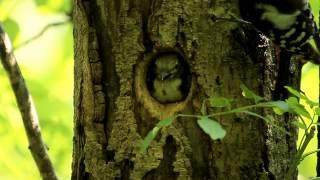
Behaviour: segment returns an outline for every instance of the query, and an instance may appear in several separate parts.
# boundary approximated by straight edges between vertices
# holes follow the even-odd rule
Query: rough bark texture
[[[287,136],[261,121],[244,115],[224,116],[218,119],[228,133],[223,140],[213,141],[197,127],[196,120],[180,118],[169,127],[164,128],[149,148],[146,154],[139,154],[139,146],[142,140],[160,119],[178,112],[188,114],[199,114],[202,99],[212,96],[225,96],[239,101],[238,106],[248,103],[241,97],[240,84],[245,84],[251,89],[269,99],[282,98],[287,97],[281,85],[288,84],[293,86],[298,84],[299,66],[293,71],[289,71],[289,66],[294,67],[289,60],[278,62],[266,38],[234,22],[217,20],[212,17],[227,17],[231,14],[238,14],[238,1],[216,0],[74,0],[75,75],[75,98],[73,171],[72,179],[199,179],[282,179],[288,167],[289,161],[295,151],[295,137]],[[153,57],[168,51],[179,52],[190,65],[193,78],[189,94],[183,102],[170,104],[160,104],[150,96],[145,83],[146,68]],[[276,118],[276,123],[292,132],[294,129],[288,125],[288,117]]]

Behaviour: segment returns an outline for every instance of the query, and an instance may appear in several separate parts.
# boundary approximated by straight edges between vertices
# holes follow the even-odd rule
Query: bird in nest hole
[[[167,103],[172,103],[181,101],[185,99],[188,94],[190,88],[190,84],[191,76],[190,69],[188,63],[179,55],[175,53],[168,53],[166,54],[161,54],[152,60],[148,68],[147,77],[147,85],[151,96],[159,102],[164,104]]]

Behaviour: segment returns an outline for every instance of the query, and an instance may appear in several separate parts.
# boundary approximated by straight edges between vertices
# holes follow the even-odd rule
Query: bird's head
[[[171,54],[167,54],[169,55],[163,55],[158,57],[155,62],[155,67],[156,78],[163,81],[164,80],[166,80],[176,78],[180,75],[181,68],[182,68],[177,55]]]

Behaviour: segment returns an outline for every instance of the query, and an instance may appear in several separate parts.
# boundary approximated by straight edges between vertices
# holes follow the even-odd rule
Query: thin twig
[[[9,38],[7,34],[0,24],[0,56],[1,62],[8,75],[11,85],[15,95],[16,99],[22,118],[27,136],[29,144],[29,148],[38,168],[43,179],[50,180],[56,180],[58,179],[50,159],[45,145],[41,135],[39,122],[37,113],[32,99],[25,84],[24,79],[21,73],[15,57],[13,51],[12,45]]]
[[[53,27],[60,26],[60,25],[64,25],[71,22],[71,21],[70,17],[69,19],[61,21],[62,22],[57,22],[48,24],[37,34],[25,41],[20,44],[19,44],[13,48],[15,49],[15,50],[20,48],[28,44],[42,36],[47,30]]]

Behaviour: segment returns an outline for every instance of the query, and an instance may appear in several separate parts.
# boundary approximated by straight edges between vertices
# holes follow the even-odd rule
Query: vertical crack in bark
[[[182,47],[186,47],[187,45],[187,41],[185,32],[183,31],[183,27],[185,24],[185,19],[184,21],[183,17],[178,17],[177,30],[177,34],[176,41],[178,46],[178,44]]]
[[[158,167],[159,168],[154,169],[150,171],[144,176],[143,176],[142,180],[154,180],[154,179],[158,180],[162,179],[171,180],[176,180],[178,177],[179,173],[175,172],[174,171],[173,163],[176,159],[177,147],[177,145],[173,137],[174,136],[169,135],[166,139],[166,143],[163,147],[163,158],[160,163]]]
[[[195,179],[203,179],[210,178],[209,172],[210,172],[209,168],[209,163],[208,159],[209,159],[210,145],[211,139],[208,138],[207,134],[206,134],[200,129],[195,120],[183,119],[180,122],[182,123],[185,133],[188,138],[189,139],[192,150],[192,154],[190,155],[191,165],[193,170],[192,174],[192,178]]]
[[[149,18],[150,18],[152,12],[152,7],[151,7],[154,1],[155,0],[143,0],[140,6],[141,6],[141,10],[142,26],[142,39],[145,49],[145,53],[150,52],[151,52],[153,48],[153,44],[149,36],[148,29]]]
[[[279,62],[278,74],[276,86],[276,90],[275,88],[273,99],[276,100],[283,100],[288,97],[288,94],[285,88],[283,87],[289,85],[289,68],[291,56],[286,52],[285,51],[281,51],[280,53]]]
[[[274,180],[276,179],[273,173],[269,170],[269,166],[270,162],[268,154],[268,147],[266,144],[265,145],[262,149],[261,157],[263,161],[263,162],[262,166],[260,170],[262,171],[260,172],[264,172],[267,173],[267,178],[268,176],[269,180]],[[266,142],[266,141],[268,137],[266,135],[264,138],[265,142]],[[264,127],[267,128],[267,127],[268,126]]]
[[[177,150],[177,145],[173,137],[172,136],[168,136],[166,140],[166,143],[164,147],[163,148],[163,157],[164,157],[159,166],[159,169],[161,169],[161,172],[165,174],[173,179],[176,179],[178,175],[178,173],[174,172],[173,167],[173,163],[176,159],[175,154],[176,156]]]
[[[106,163],[110,161],[114,161],[114,157],[115,153],[114,151],[108,151],[107,148],[109,140],[111,130],[112,126],[112,122],[114,118],[114,113],[116,97],[118,97],[120,90],[119,83],[119,78],[115,71],[115,64],[114,60],[112,56],[112,47],[113,49],[112,41],[108,33],[105,31],[104,22],[102,22],[100,9],[97,5],[97,2],[91,2],[90,5],[90,9],[95,9],[95,11],[91,11],[91,16],[93,24],[92,25],[95,29],[97,38],[96,38],[98,46],[97,52],[99,57],[99,61],[102,67],[102,90],[105,94],[104,98],[105,104],[105,114],[103,119],[105,140],[106,144],[103,144],[103,149],[106,159]],[[117,13],[120,11],[121,1],[116,1],[114,2]],[[108,91],[108,89],[118,89],[113,91]]]
[[[134,163],[128,159],[124,159],[120,164],[121,168],[121,178],[119,179],[123,180],[127,180],[127,179],[129,180],[130,178],[130,171],[133,170]]]

